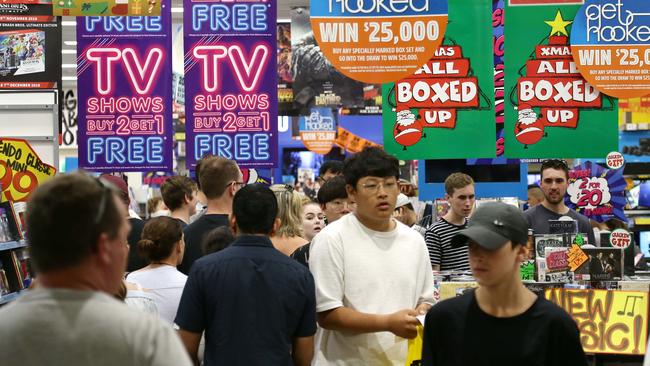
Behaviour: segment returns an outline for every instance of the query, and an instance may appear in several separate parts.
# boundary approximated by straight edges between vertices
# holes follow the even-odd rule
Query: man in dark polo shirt
[[[313,356],[313,336],[316,330],[315,295],[314,281],[308,269],[275,249],[269,238],[279,226],[277,201],[270,189],[260,184],[253,184],[243,188],[235,194],[230,224],[237,237],[236,241],[222,251],[205,256],[194,263],[183,292],[175,322],[180,327],[179,334],[191,357],[196,361],[202,331],[206,334],[204,365],[259,365],[308,366]]]
[[[203,255],[202,248],[202,243],[205,235],[215,228],[228,225],[228,216],[232,211],[232,204],[234,195],[244,184],[242,174],[235,161],[221,157],[211,156],[202,160],[198,179],[202,190],[207,200],[207,207],[203,215],[184,229],[185,252],[182,262],[177,269],[185,274],[189,274],[192,264]]]

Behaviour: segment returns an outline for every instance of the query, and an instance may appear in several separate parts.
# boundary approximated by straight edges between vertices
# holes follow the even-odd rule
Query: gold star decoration
[[[552,27],[550,34],[551,36],[556,35],[562,35],[569,36],[568,32],[566,31],[566,27],[572,23],[572,21],[567,21],[563,19],[560,10],[558,10],[555,17],[554,21],[545,21],[546,24]]]

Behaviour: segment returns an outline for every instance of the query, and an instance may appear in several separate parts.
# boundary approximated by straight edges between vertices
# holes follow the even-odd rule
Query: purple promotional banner
[[[171,54],[171,12],[169,0],[162,0],[162,16],[90,16],[77,18],[77,28],[78,52],[77,63],[79,111],[78,122],[79,167],[90,171],[105,172],[128,171],[171,171],[173,144],[171,82],[172,77]]]
[[[185,90],[186,96],[186,137],[187,167],[194,170],[197,160],[206,154],[216,155],[235,160],[243,168],[271,168],[277,166],[277,113],[276,0],[184,0]]]

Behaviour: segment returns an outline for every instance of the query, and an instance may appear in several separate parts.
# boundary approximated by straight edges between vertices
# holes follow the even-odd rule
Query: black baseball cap
[[[520,244],[525,244],[528,239],[528,222],[520,209],[511,205],[500,202],[489,202],[479,206],[469,220],[467,228],[458,232],[451,240],[452,247],[458,247],[466,245],[470,239],[477,243],[480,246],[488,250],[497,250],[509,241]]]

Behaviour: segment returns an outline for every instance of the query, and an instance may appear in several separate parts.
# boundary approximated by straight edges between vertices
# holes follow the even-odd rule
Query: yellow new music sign
[[[31,192],[39,185],[56,174],[56,169],[50,165],[43,163],[36,153],[27,141],[20,139],[4,138],[0,138],[0,185],[2,189],[2,197],[0,201],[26,201]]]
[[[648,327],[648,292],[601,290],[553,289],[546,289],[545,297],[568,312],[576,322],[580,331],[580,337],[583,348],[586,353],[598,353],[644,355],[646,350]]]

